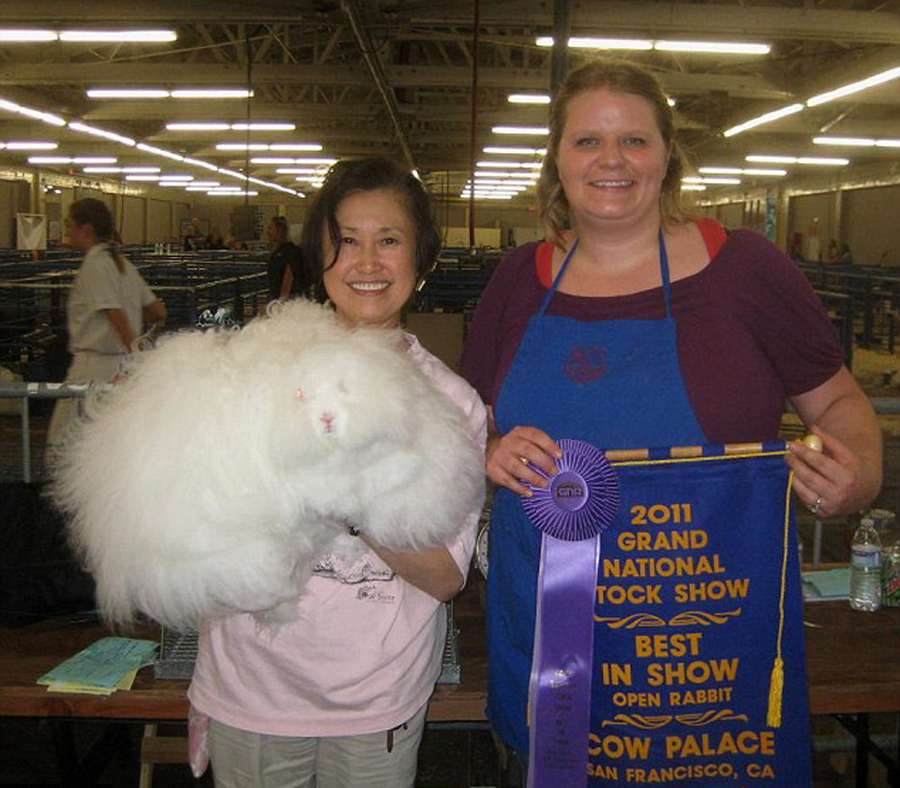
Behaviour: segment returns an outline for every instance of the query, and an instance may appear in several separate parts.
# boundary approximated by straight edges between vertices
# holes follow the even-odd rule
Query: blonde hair
[[[649,102],[653,108],[659,130],[669,154],[667,170],[661,186],[660,211],[663,224],[668,226],[682,222],[688,217],[681,201],[681,181],[684,170],[684,154],[675,138],[674,113],[662,88],[653,74],[625,60],[599,59],[588,63],[570,72],[560,87],[551,107],[550,116],[550,137],[538,185],[539,218],[546,237],[560,245],[562,231],[571,227],[569,205],[560,181],[556,161],[569,105],[573,99],[585,92],[605,88],[615,92],[639,96]]]

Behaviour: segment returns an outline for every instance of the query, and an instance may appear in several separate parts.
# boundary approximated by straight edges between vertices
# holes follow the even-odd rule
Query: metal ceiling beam
[[[402,121],[396,96],[389,80],[386,76],[380,59],[368,30],[361,19],[355,0],[341,0],[341,8],[347,18],[353,33],[361,50],[365,62],[381,96],[396,133],[398,143],[411,170],[416,170],[416,164],[409,143],[406,130]]]
[[[879,73],[900,64],[900,47],[896,46],[871,52],[849,54],[826,70],[816,70],[815,75],[804,84],[797,86],[796,91],[790,101],[804,101],[811,97]],[[816,124],[823,111],[837,112],[834,108],[854,104],[900,104],[900,91],[897,80],[883,86],[878,86],[819,107],[809,108],[796,115],[790,116],[790,120],[796,123]],[[777,108],[782,105],[761,105],[757,107],[743,107],[730,115],[722,128],[727,128]],[[771,133],[769,124],[746,131],[742,134]],[[790,127],[787,119],[775,122],[778,129]]]
[[[888,11],[850,11],[815,8],[788,8],[771,5],[721,5],[660,2],[597,2],[593,0],[573,2],[571,23],[573,35],[600,34],[604,35],[703,36],[725,36],[749,39],[839,40],[851,43],[895,44],[900,39],[900,16]],[[508,26],[512,20],[524,27],[542,28],[549,34],[553,26],[551,4],[543,0],[508,0],[489,4],[482,13],[482,24]],[[439,12],[413,16],[411,23],[434,26],[467,24],[471,17],[471,2],[460,1],[442,6]]]
[[[584,34],[601,30],[606,34],[645,32],[670,35],[725,35],[749,38],[762,37],[773,40],[794,39],[811,41],[840,40],[852,43],[892,44],[900,40],[900,17],[889,11],[850,11],[830,9],[716,5],[714,14],[707,4],[656,2],[604,2],[600,0],[580,0],[572,3],[572,32]],[[132,0],[125,9],[119,0],[94,0],[90,3],[73,3],[69,0],[3,0],[4,23],[73,23],[122,21],[179,24],[195,22],[266,24],[280,24],[328,19],[330,15],[312,0],[255,0],[251,3],[238,0],[195,1],[187,4],[181,0]],[[551,4],[540,0],[497,0],[483,5],[481,25],[509,27],[512,19],[518,27],[543,27],[548,33],[553,27]],[[408,22],[432,26],[469,26],[472,18],[472,4],[463,0],[451,4],[436,5],[433,12],[418,12]]]
[[[255,0],[251,3],[240,0],[217,0],[213,2],[184,2],[180,0],[134,0],[126,4],[115,0],[92,0],[89,4],[73,3],[69,0],[3,0],[3,23],[56,23],[101,21],[105,24],[122,23],[133,25],[138,22],[156,22],[168,25],[187,22],[202,21],[218,23],[287,23],[315,15],[315,3],[308,1]]]
[[[17,63],[0,63],[0,85],[24,85],[45,87],[49,85],[194,85],[244,84],[244,70],[240,65],[163,63],[118,64],[113,67],[104,63]],[[664,87],[676,95],[715,91],[742,98],[777,99],[791,96],[789,92],[756,75],[672,72],[659,74]],[[256,64],[253,71],[254,84],[268,84],[338,86],[366,86],[371,83],[358,68],[324,65]],[[409,87],[459,87],[470,84],[470,69],[465,66],[384,66],[383,73],[387,85]],[[479,69],[479,87],[490,88],[546,90],[548,73],[543,69],[489,67]]]

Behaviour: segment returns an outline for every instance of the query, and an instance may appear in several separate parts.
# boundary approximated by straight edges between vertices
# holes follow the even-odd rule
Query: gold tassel
[[[771,675],[770,680],[767,719],[767,726],[774,728],[780,728],[782,720],[782,702],[784,678],[783,667],[783,661],[780,657],[775,658]]]

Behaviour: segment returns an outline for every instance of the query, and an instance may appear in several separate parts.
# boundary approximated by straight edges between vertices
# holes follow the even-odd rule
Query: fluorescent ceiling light
[[[313,143],[273,143],[268,146],[269,150],[274,151],[306,151],[313,152],[320,151],[324,148],[321,144]]]
[[[480,186],[481,184],[494,185],[499,185],[522,186],[529,188],[535,185],[535,181],[523,180],[518,180],[510,179],[506,180],[497,178],[496,179],[486,178],[476,178],[476,186]]]
[[[705,191],[707,187],[703,184],[691,183],[686,183],[681,185],[681,191]]]
[[[220,88],[215,88],[211,89],[184,89],[172,90],[170,94],[172,98],[248,98],[254,95],[252,90],[242,89]]]
[[[0,143],[8,150],[54,150],[58,148],[58,142],[40,141],[9,141],[4,144]]]
[[[783,176],[787,175],[787,171],[783,169],[738,168],[728,167],[701,167],[697,170],[702,174],[719,175],[743,175],[766,176]]]
[[[187,174],[163,174],[158,177],[162,182],[163,180],[170,181],[194,181],[194,176]]]
[[[179,161],[185,160],[182,156],[173,152],[143,143],[138,143],[136,147],[141,150],[150,153],[174,160]]]
[[[91,126],[78,122],[71,122],[68,127],[74,130],[111,140],[129,146],[135,146],[136,142],[132,139],[106,130]]]
[[[126,181],[159,181],[159,175],[141,174],[130,174],[125,176]]]
[[[792,156],[772,155],[747,155],[744,160],[751,162],[770,163],[797,164],[797,158]]]
[[[607,49],[623,49],[650,50],[654,46],[651,40],[586,37],[569,37],[568,46],[572,48]],[[555,44],[552,36],[543,36],[536,39],[536,45],[543,47],[551,47]]]
[[[230,124],[223,122],[174,122],[166,124],[166,129],[173,131],[220,131],[230,129]]]
[[[305,175],[314,175],[319,174],[324,175],[325,171],[320,168],[308,167],[285,167],[285,168],[276,168],[276,174]]]
[[[169,91],[160,89],[140,89],[132,88],[98,89],[94,88],[86,90],[86,95],[90,98],[100,99],[117,98],[142,98],[146,99],[153,98],[165,98],[169,96]]]
[[[206,189],[213,188],[221,186],[220,181],[197,181],[195,180],[186,187],[188,190],[197,189],[197,190],[201,189],[205,190]]]
[[[189,182],[181,180],[163,180],[161,178],[158,184],[161,187],[172,187],[183,188],[187,186]]]
[[[884,83],[900,77],[900,65],[862,80],[845,85],[835,89],[812,97],[806,101],[806,105],[811,107],[820,105],[828,102]]]
[[[723,134],[726,138],[734,136],[747,130],[773,121],[781,118],[802,111],[805,106],[799,102],[759,116],[732,127],[724,131]]]
[[[293,123],[281,122],[252,122],[248,123],[234,123],[230,125],[233,130],[245,131],[247,130],[256,131],[270,131],[295,130],[297,126]]]
[[[58,35],[55,31],[32,29],[0,29],[0,42],[31,42],[54,41],[58,40]]]
[[[513,172],[498,170],[477,170],[475,173],[475,177],[509,178],[530,178],[536,182],[539,178],[539,174],[535,172]]]
[[[67,122],[62,118],[53,114],[29,108],[11,101],[0,98],[0,108],[12,112],[24,115],[42,121],[51,125],[62,127],[67,125]]]
[[[541,162],[502,161],[480,161],[476,163],[478,167],[487,169],[494,168],[501,168],[524,169],[535,170],[539,169],[543,166]]]
[[[753,162],[814,165],[833,166],[844,166],[849,164],[851,160],[844,158],[804,157],[798,157],[774,155],[747,155],[744,160]]]
[[[841,166],[847,165],[850,163],[849,159],[843,158],[806,157],[798,157],[797,163],[803,165]]]
[[[220,191],[216,189],[212,189],[205,192],[209,195],[214,196],[258,196],[258,191],[245,191],[241,190],[235,191]]]
[[[636,50],[678,51],[683,52],[729,54],[768,54],[771,48],[769,44],[738,42],[687,41],[614,38],[581,37],[569,37],[568,48]],[[553,37],[543,36],[536,39],[537,46],[552,47],[554,43]]]
[[[60,40],[70,42],[171,42],[177,40],[177,34],[170,30],[121,30],[115,31],[111,30],[101,31],[79,30],[62,31],[59,35]]]
[[[117,161],[116,157],[90,157],[92,156],[78,157],[50,156],[37,156],[33,157],[29,157],[28,162],[34,164],[65,164],[69,163],[80,164],[115,164]]]
[[[483,153],[494,154],[527,155],[537,155],[542,156],[546,154],[546,148],[536,148],[509,146],[488,146],[483,148]]]
[[[338,159],[325,157],[300,157],[293,159],[293,163],[305,165],[314,164],[318,164],[325,167],[329,167],[338,162]]]
[[[812,143],[822,145],[848,146],[867,147],[884,147],[893,148],[900,147],[900,139],[883,139],[863,138],[841,137],[815,137]]]
[[[118,161],[116,157],[103,157],[81,156],[77,156],[70,159],[73,164],[92,165],[114,164]]]
[[[508,102],[520,104],[534,104],[545,105],[551,103],[551,96],[544,94],[508,94]]]
[[[161,168],[153,166],[122,166],[122,172],[127,173],[159,173]]]
[[[666,99],[667,103],[669,107],[675,107],[677,102],[676,99],[667,96]]]
[[[198,159],[189,158],[173,152],[144,143],[136,143],[133,139],[102,129],[79,122],[74,122],[69,125],[73,130],[97,136],[149,153],[221,173],[247,181],[249,177],[233,170],[229,170]],[[66,126],[67,122],[61,118],[0,98],[0,109],[32,117],[55,125]],[[28,162],[34,164],[67,164],[74,163],[89,164],[116,163],[116,157],[29,157]],[[127,176],[127,180],[157,180],[160,176],[138,174],[150,170],[158,172],[159,167],[114,169],[117,172],[130,170],[133,174]],[[271,183],[258,179],[252,179],[261,185],[299,197],[306,197],[302,193],[276,183]],[[332,164],[337,160],[320,158],[292,159],[292,163]],[[45,149],[52,149],[59,146],[55,143],[40,146]],[[183,182],[194,177],[187,174],[179,179]],[[4,144],[0,142],[0,148],[7,148]]]
[[[754,54],[761,55],[768,54],[771,49],[771,45],[758,43],[693,41],[659,40],[654,42],[654,49],[660,51],[669,51],[701,53],[730,54]]]
[[[549,136],[549,128],[545,127],[515,126],[496,126],[492,128],[492,133],[504,135],[524,135]]]
[[[269,145],[262,143],[252,143],[248,144],[244,143],[220,143],[216,145],[216,150],[233,151],[243,151],[247,150],[254,151],[260,151],[269,150]]]
[[[839,137],[813,137],[813,144],[823,145],[875,147],[875,139],[865,138]]]
[[[94,174],[106,174],[119,173],[123,172],[122,167],[110,166],[90,166],[82,168],[82,172]]]

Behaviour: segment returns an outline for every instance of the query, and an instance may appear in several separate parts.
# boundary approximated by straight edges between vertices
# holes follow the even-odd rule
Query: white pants
[[[117,372],[124,355],[112,355],[81,351],[75,353],[64,383],[101,383],[110,381]],[[47,436],[47,445],[56,445],[63,441],[67,428],[79,414],[82,402],[81,398],[63,398],[56,401]]]
[[[239,730],[212,719],[209,733],[209,747],[215,785],[223,788],[413,788],[416,774],[417,753],[425,722],[427,703],[404,725],[393,730],[361,735],[307,738],[274,736]],[[393,741],[391,751],[387,747],[389,739]]]

